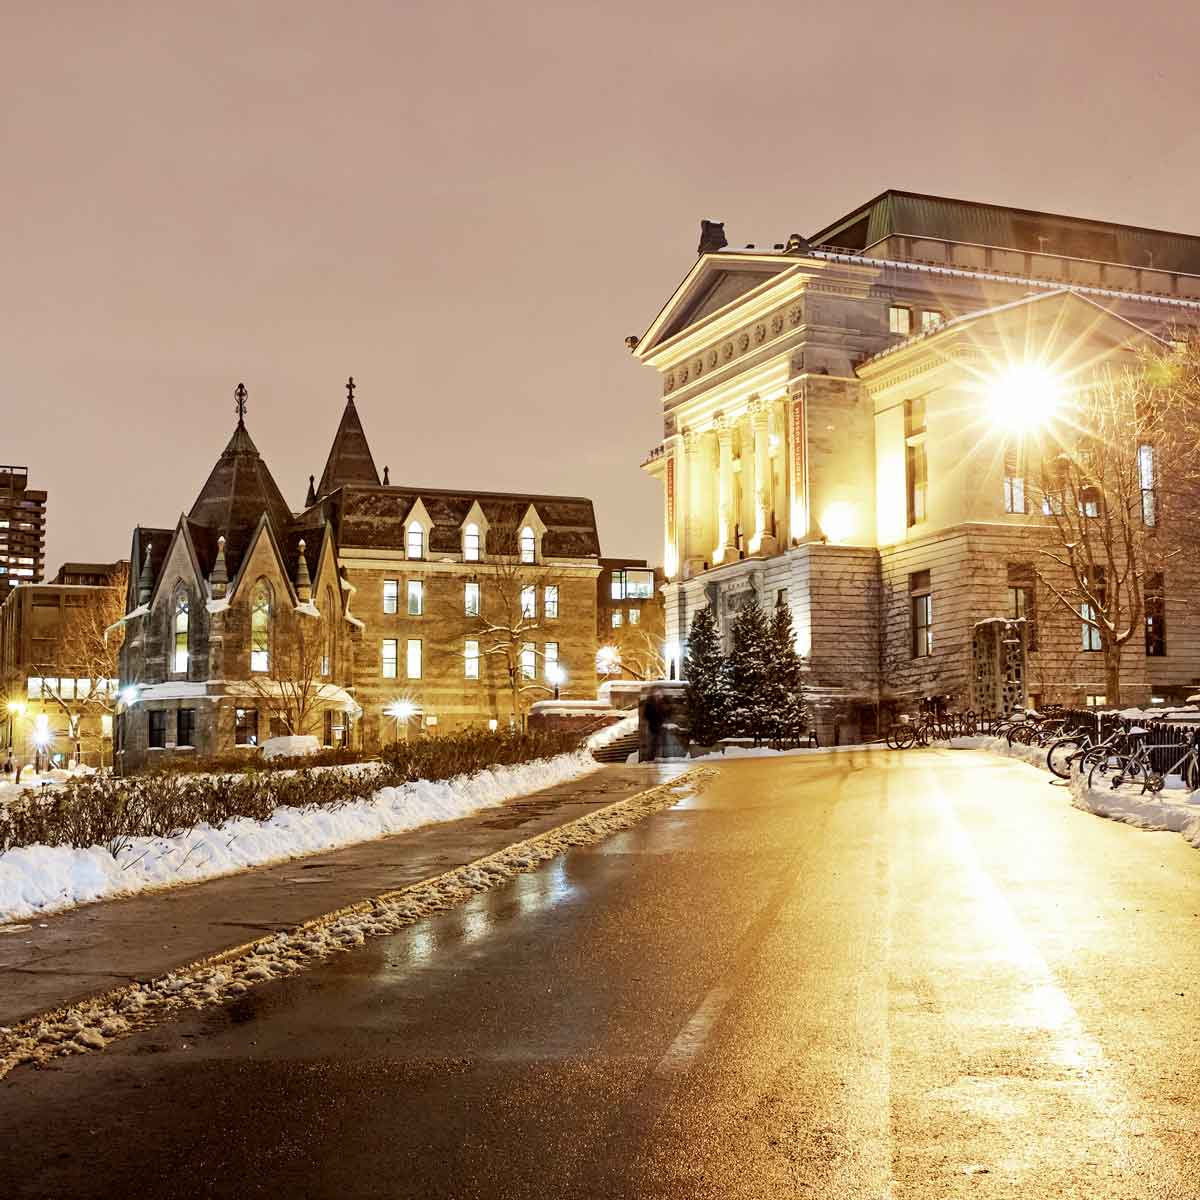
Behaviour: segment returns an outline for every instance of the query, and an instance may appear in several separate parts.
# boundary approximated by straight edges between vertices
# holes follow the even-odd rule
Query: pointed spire
[[[311,579],[305,555],[306,542],[301,538],[298,544],[298,562],[296,574],[296,588],[298,597],[301,602],[305,603],[311,601]]]
[[[346,383],[347,400],[321,477],[316,489],[316,499],[325,496],[346,484],[360,484],[370,486],[380,486],[380,480],[354,400],[355,383],[351,376]]]
[[[218,548],[216,558],[209,577],[212,594],[214,598],[224,597],[229,580],[225,555],[225,538],[222,534],[218,539]]]
[[[151,564],[152,543],[147,541],[145,557],[139,578],[138,591],[139,604],[143,605],[148,604],[153,590],[154,579]]]
[[[310,473],[308,488],[305,501],[305,508],[313,506],[316,502],[315,477]]]
[[[386,464],[384,468],[383,479],[383,484],[386,486],[390,485],[389,474],[389,468]]]

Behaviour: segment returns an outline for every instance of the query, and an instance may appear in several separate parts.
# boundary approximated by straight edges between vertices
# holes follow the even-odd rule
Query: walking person
[[[657,760],[661,751],[662,731],[665,718],[665,712],[660,693],[656,690],[651,692],[643,707],[643,717],[650,734],[650,761]]]

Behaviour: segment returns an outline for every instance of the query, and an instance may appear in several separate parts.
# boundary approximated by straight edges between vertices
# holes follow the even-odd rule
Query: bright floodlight
[[[992,419],[998,425],[1018,431],[1030,431],[1048,423],[1053,417],[1062,392],[1061,382],[1054,372],[1036,362],[1010,366],[996,379],[989,389],[989,397]]]
[[[138,690],[136,686],[128,686],[121,691],[121,698],[127,708],[136,702],[138,696]]]
[[[549,682],[555,685],[560,685],[565,681],[566,675],[565,671],[559,664],[553,664],[547,668],[547,677]]]
[[[410,701],[402,700],[397,700],[388,705],[385,710],[386,714],[398,720],[406,721],[416,714],[416,705]]]

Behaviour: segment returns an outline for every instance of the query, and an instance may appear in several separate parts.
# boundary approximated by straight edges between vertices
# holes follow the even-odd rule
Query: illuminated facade
[[[1023,504],[1013,511],[1013,471],[998,431],[981,423],[980,379],[1003,373],[1030,353],[1051,354],[1065,372],[1093,366],[1200,320],[1200,238],[889,191],[810,238],[794,236],[770,249],[728,247],[722,227],[704,223],[699,258],[633,350],[661,379],[665,435],[642,465],[663,483],[666,632],[677,666],[697,608],[714,605],[723,631],[746,597],[790,605],[825,737],[869,731],[882,705],[908,709],[929,695],[966,707],[971,631],[976,621],[1015,614],[1025,587],[1019,526],[1028,526]],[[1200,678],[1200,653],[1179,600],[1175,660],[1161,663],[1130,653],[1130,696],[1176,695]],[[1059,652],[1040,647],[1042,676],[1057,674],[1063,699],[1083,700],[1103,691],[1103,671],[1093,660],[1066,650],[1078,633],[1064,629]],[[1026,398],[1037,381],[1026,378],[1016,388]],[[1031,690],[1038,688],[1036,655],[1031,657]]]

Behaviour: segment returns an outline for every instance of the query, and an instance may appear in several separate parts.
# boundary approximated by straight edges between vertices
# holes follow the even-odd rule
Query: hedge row
[[[442,780],[500,765],[513,765],[550,757],[579,748],[575,733],[466,732],[389,746],[379,762],[358,768],[315,770],[264,770],[204,776],[162,772],[122,779],[103,775],[75,779],[45,795],[33,793],[0,808],[0,851],[27,845],[104,846],[116,855],[133,837],[176,836],[204,823],[215,827],[236,816],[265,821],[277,807],[335,807],[372,796],[378,789],[419,780]]]

